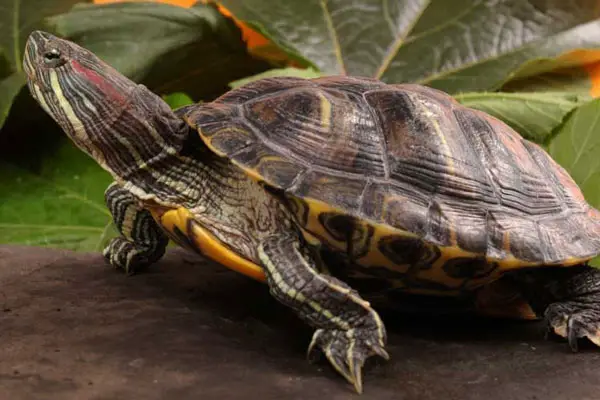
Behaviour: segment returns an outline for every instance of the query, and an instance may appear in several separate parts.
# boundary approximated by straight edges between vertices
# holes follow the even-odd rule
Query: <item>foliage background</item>
[[[198,4],[192,0],[129,2],[102,0],[82,5],[73,0],[22,0],[0,5],[0,71],[0,243],[20,243],[97,251],[114,232],[103,199],[103,191],[110,181],[110,177],[67,141],[56,126],[35,104],[24,87],[20,56],[29,30],[48,29],[88,47],[129,77],[150,87],[175,107],[194,101],[208,101],[228,90],[258,77],[283,74],[309,77],[324,74],[344,73],[375,76],[390,82],[417,82],[437,87],[454,94],[461,103],[483,110],[507,122],[522,135],[544,146],[552,156],[572,174],[590,203],[600,208],[600,158],[596,155],[600,145],[600,19],[600,1],[502,0],[493,8],[484,0],[456,0],[450,9],[443,0],[399,0],[393,3],[376,0],[224,0],[217,4]],[[371,12],[384,3],[397,5],[383,13]]]

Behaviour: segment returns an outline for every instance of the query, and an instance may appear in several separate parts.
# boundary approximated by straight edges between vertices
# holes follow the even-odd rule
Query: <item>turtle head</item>
[[[23,63],[29,89],[32,95],[46,112],[58,123],[75,144],[94,158],[97,162],[114,175],[127,174],[164,150],[177,135],[168,135],[174,130],[180,130],[182,122],[162,99],[143,86],[131,81],[91,52],[74,43],[40,31],[33,31],[27,40]],[[162,137],[166,142],[158,143]]]

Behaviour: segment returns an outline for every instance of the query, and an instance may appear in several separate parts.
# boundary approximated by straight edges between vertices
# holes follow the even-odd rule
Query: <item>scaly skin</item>
[[[259,256],[263,264],[272,295],[281,302],[295,310],[304,321],[317,328],[308,350],[309,358],[314,358],[316,348],[320,349],[338,372],[354,385],[357,392],[362,393],[362,377],[361,370],[366,359],[374,354],[386,359],[390,359],[384,348],[386,341],[386,330],[379,316],[357,292],[347,285],[334,277],[320,274],[317,270],[313,256],[309,248],[302,244],[296,235],[289,233],[265,238],[259,249]]]
[[[121,236],[112,239],[104,250],[103,255],[110,264],[125,271],[129,276],[138,270],[152,264],[160,259],[164,254],[169,239],[155,221],[148,211],[140,207],[136,199],[126,190],[114,182],[106,189],[105,196],[106,202],[115,224]]]

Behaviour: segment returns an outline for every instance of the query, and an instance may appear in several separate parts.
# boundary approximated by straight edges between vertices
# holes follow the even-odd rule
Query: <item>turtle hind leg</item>
[[[168,241],[168,237],[156,223],[148,211],[140,208],[132,194],[114,182],[107,189],[105,193],[106,203],[113,217],[114,222],[121,236],[112,239],[103,252],[105,259],[113,266],[124,271],[129,275],[157,261],[164,255]]]
[[[521,284],[525,283],[525,289],[534,310],[544,318],[548,327],[548,331],[566,339],[573,351],[578,351],[578,339],[586,338],[600,347],[600,270],[586,265],[581,265],[574,267],[543,268],[524,272],[518,277]]]
[[[333,367],[353,385],[358,393],[362,392],[362,366],[368,357],[376,354],[388,360],[388,355],[384,348],[386,340],[385,328],[378,314],[349,286],[335,278],[318,272],[310,249],[302,244],[297,236],[289,234],[268,237],[259,246],[259,256],[263,266],[272,295],[281,302],[295,310],[298,316],[316,329],[308,351],[309,358],[314,360],[317,350],[322,351]]]
[[[587,338],[596,345],[600,347],[600,307],[595,309],[575,301],[570,302],[554,303],[547,308],[545,315],[549,331],[567,339],[572,350],[576,352],[578,349],[578,339],[583,338]],[[600,295],[598,295],[593,299],[600,304]]]

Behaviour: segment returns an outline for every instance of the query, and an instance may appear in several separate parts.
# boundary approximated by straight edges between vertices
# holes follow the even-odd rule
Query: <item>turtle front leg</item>
[[[336,370],[354,385],[358,393],[362,392],[362,367],[366,359],[373,355],[378,355],[386,359],[390,358],[384,348],[386,341],[386,330],[379,316],[357,292],[336,278],[319,273],[316,267],[314,258],[309,248],[302,244],[297,236],[290,234],[267,237],[259,246],[259,256],[264,268],[272,295],[282,303],[293,309],[301,319],[317,329],[308,350],[309,358],[313,359],[317,349],[321,350]]]
[[[114,222],[121,236],[112,239],[103,252],[105,259],[116,268],[123,269],[129,276],[141,268],[145,267],[159,260],[164,254],[168,242],[168,238],[147,210],[141,209],[132,194],[114,182],[107,189],[105,193],[106,203],[113,217]]]
[[[569,345],[573,351],[578,351],[578,339],[587,338],[596,345],[600,346],[600,270],[586,265],[571,267],[544,268],[527,271],[515,272],[518,281],[524,285],[524,291],[527,295],[534,311],[544,318],[548,326],[548,330],[568,340]]]

